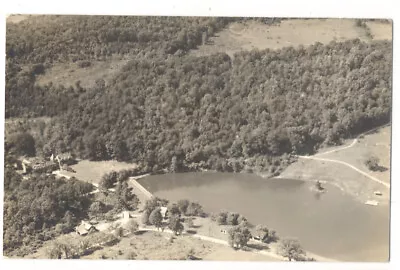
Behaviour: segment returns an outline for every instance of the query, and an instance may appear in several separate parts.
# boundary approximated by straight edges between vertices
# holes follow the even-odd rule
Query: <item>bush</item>
[[[204,216],[205,214],[202,207],[199,203],[193,202],[191,202],[188,206],[186,211],[186,215],[189,216]]]
[[[44,74],[45,72],[45,68],[43,64],[36,64],[32,66],[31,72],[33,75],[37,75]]]
[[[117,227],[119,228],[116,228],[115,232],[115,236],[119,238],[123,237],[124,233],[124,231],[122,227]]]
[[[227,220],[228,212],[224,211],[222,211],[218,214],[217,219],[218,220],[216,220],[219,225],[225,225],[227,224]]]
[[[129,231],[129,232],[133,234],[134,233],[138,230],[139,226],[137,222],[134,220],[130,220],[127,225],[127,227]]]
[[[229,225],[238,225],[238,221],[239,215],[238,213],[230,213],[227,215],[226,222]]]
[[[35,140],[31,134],[26,132],[23,132],[15,134],[8,139],[8,144],[10,148],[9,152],[13,152],[17,155],[19,155],[24,156],[22,155],[31,156],[35,156],[36,154],[35,144]]]
[[[146,225],[150,225],[150,224],[149,220],[150,212],[146,210],[146,212],[145,210],[142,214],[142,223]]]
[[[286,258],[290,261],[294,260],[298,260],[302,258],[307,254],[301,246],[300,243],[297,239],[293,239],[287,238],[288,239],[283,239],[279,244],[278,249],[278,253],[282,256]]]
[[[83,68],[91,66],[91,62],[89,61],[79,61],[78,63],[78,67]]]
[[[137,254],[135,252],[131,251],[130,251],[126,254],[125,258],[128,260],[135,260],[137,256]]]
[[[376,171],[379,170],[380,166],[379,165],[379,158],[375,156],[371,156],[367,158],[364,163],[367,167],[368,169],[372,171]]]

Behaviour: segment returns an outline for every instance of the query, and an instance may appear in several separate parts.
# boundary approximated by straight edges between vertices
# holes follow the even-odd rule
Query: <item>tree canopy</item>
[[[268,50],[237,53],[233,60],[225,54],[202,57],[189,56],[163,59],[135,59],[129,62],[106,87],[87,89],[81,93],[75,88],[65,96],[65,110],[54,103],[59,101],[49,96],[49,102],[58,108],[57,118],[49,124],[44,135],[36,140],[42,140],[47,148],[71,152],[82,158],[97,160],[117,158],[124,161],[143,162],[146,170],[157,172],[161,169],[174,167],[172,171],[201,168],[232,172],[238,172],[248,168],[275,174],[291,161],[290,155],[312,153],[322,145],[340,144],[342,140],[390,120],[391,88],[391,47],[389,43],[379,42],[368,44],[356,41],[334,42],[327,45],[317,44],[302,48],[285,48],[274,51]],[[34,111],[44,103],[33,98],[27,106],[35,105]],[[42,97],[56,93],[63,99],[63,91],[44,91]],[[25,104],[17,99],[27,97],[18,95],[13,101]],[[5,92],[12,94],[8,87]],[[48,115],[44,111],[39,115]]]
[[[38,246],[43,241],[50,239],[58,234],[72,231],[78,220],[86,217],[88,208],[91,204],[91,199],[85,195],[92,191],[93,187],[91,184],[82,182],[72,178],[67,181],[63,179],[57,179],[54,175],[38,174],[31,175],[29,181],[22,181],[20,175],[11,168],[5,168],[5,175],[4,222],[4,250],[7,252],[15,251],[24,253],[24,250],[17,251],[22,246]]]
[[[300,243],[297,239],[285,238],[280,241],[278,248],[278,253],[289,260],[289,261],[296,260],[302,260],[302,258],[307,254],[301,246]]]

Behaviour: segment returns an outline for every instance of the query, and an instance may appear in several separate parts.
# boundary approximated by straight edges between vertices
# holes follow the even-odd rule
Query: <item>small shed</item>
[[[84,236],[90,233],[92,233],[98,231],[95,227],[95,226],[89,223],[82,221],[82,223],[78,226],[77,226],[75,230],[78,235]]]

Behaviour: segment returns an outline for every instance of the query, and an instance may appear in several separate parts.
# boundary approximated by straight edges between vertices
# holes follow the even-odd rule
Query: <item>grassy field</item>
[[[304,45],[305,46],[320,42],[324,44],[328,43],[334,40],[338,42],[358,38],[363,41],[369,41],[371,40],[366,31],[369,27],[373,40],[392,39],[392,24],[381,22],[367,22],[367,28],[356,26],[354,19],[308,19],[310,20],[299,19],[283,20],[280,24],[274,25],[266,25],[258,22],[252,21],[244,23],[232,23],[224,30],[218,33],[211,40],[210,44],[201,46],[198,50],[193,50],[192,54],[197,56],[208,55],[220,52],[225,52],[232,56],[235,52],[257,49],[278,49],[283,47]]]
[[[324,158],[340,160],[344,161],[354,166],[387,183],[390,183],[390,147],[391,127],[389,126],[383,128],[378,131],[371,134],[366,135],[364,138],[360,138],[356,144],[352,148],[344,149],[344,150],[323,155]],[[364,163],[369,156],[374,156],[378,157],[380,161],[379,164],[380,165],[387,169],[381,172],[379,171],[374,172],[369,170]]]
[[[171,241],[171,235],[165,233],[148,231],[135,235],[129,235],[120,239],[118,243],[114,245],[101,248],[88,255],[80,257],[82,259],[111,259],[126,260],[131,252],[136,253],[136,260],[185,260],[190,251],[193,256],[206,260],[217,260],[232,261],[236,260],[253,261],[278,261],[277,259],[264,255],[240,250],[236,251],[229,247],[193,238],[189,236],[174,236]],[[52,245],[52,241],[49,241],[35,253],[24,258],[33,259],[42,259],[47,258],[47,251]],[[57,240],[79,243],[82,237],[73,233],[68,235],[60,236]]]
[[[51,117],[36,117],[34,118],[8,118],[4,120],[5,127],[4,131],[6,136],[20,132],[22,131],[20,130],[29,130],[29,133],[35,137],[39,136],[40,131],[39,124],[39,123],[44,122],[42,123],[47,124],[51,121]]]
[[[138,260],[184,260],[189,253],[194,256],[206,260],[224,260],[229,261],[233,260],[256,261],[279,261],[277,257],[241,250],[235,250],[228,246],[192,237],[190,234],[175,236],[168,232],[146,231],[142,230],[135,234],[125,233],[124,237],[120,238],[119,242],[111,246],[101,246],[92,253],[79,257],[82,259],[128,259],[128,254],[135,253]],[[34,253],[27,256],[24,258],[39,259],[43,259],[48,257],[48,250],[52,248],[54,242],[64,243],[68,243],[73,246],[78,247],[83,239],[86,238],[71,232],[70,234],[62,235],[53,240],[48,241]],[[211,235],[217,239],[227,241],[227,235],[221,232],[221,227],[214,223],[208,218],[196,218],[194,222],[194,226],[191,230],[203,235],[210,231],[214,231]],[[113,222],[100,222],[96,227],[102,232],[91,235],[89,239],[96,239],[96,235],[103,233],[114,233],[114,228],[119,227],[126,228],[126,220],[120,219]],[[142,227],[150,228],[142,223],[138,211],[131,212],[141,228]],[[248,245],[254,249],[254,243]],[[185,230],[189,229],[185,223]]]
[[[356,26],[354,19],[292,19],[283,21],[279,24],[275,25],[267,25],[254,21],[250,21],[243,23],[232,23],[224,30],[216,34],[208,45],[202,45],[197,49],[191,51],[191,54],[197,56],[209,55],[221,52],[225,52],[232,57],[234,53],[241,51],[248,51],[254,49],[278,49],[283,47],[304,45],[305,46],[313,44],[316,42],[327,43],[333,40],[342,41],[358,38],[364,41],[370,41],[371,37],[367,35],[368,29],[372,35],[372,40],[392,39],[392,24],[380,22],[366,22],[367,28]],[[104,61],[92,61],[91,66],[84,68],[79,68],[76,63],[58,63],[47,69],[45,74],[38,76],[37,81],[37,85],[44,85],[50,82],[54,84],[63,85],[67,87],[75,84],[76,81],[80,81],[83,87],[91,87],[97,79],[103,79],[107,82],[132,57],[128,56],[114,56]],[[9,19],[17,20],[19,16],[11,16]]]
[[[108,161],[95,161],[83,160],[72,166],[71,167],[77,172],[75,173],[63,171],[62,174],[73,177],[72,176],[82,181],[97,184],[99,183],[103,175],[112,171],[118,171],[135,168],[136,165],[128,163],[115,161],[114,160]]]
[[[28,14],[9,14],[11,15],[6,15],[6,23],[18,23],[26,19],[27,19],[32,16],[36,16],[38,15]]]
[[[78,81],[80,81],[80,85],[85,88],[94,86],[96,80],[102,79],[106,82],[114,76],[120,69],[123,66],[128,62],[128,57],[117,56],[113,56],[104,61],[91,61],[91,66],[83,68],[78,67],[78,63],[58,63],[46,70],[45,74],[38,76],[36,83],[39,85],[45,85],[51,82],[58,85],[64,85],[65,87],[72,86]]]
[[[291,165],[279,176],[285,178],[290,178],[313,181],[319,180],[328,182],[338,187],[343,191],[352,195],[359,200],[363,202],[367,200],[375,200],[386,206],[389,202],[390,190],[380,184],[373,181],[367,177],[352,169],[344,165],[325,161],[304,159],[300,159]],[[390,183],[390,142],[391,126],[386,126],[372,133],[359,138],[357,143],[353,147],[326,154],[319,155],[320,158],[342,161],[351,165],[386,183]],[[371,172],[364,164],[365,159],[370,155],[377,156],[380,160],[380,165],[388,170],[381,172]],[[319,150],[322,153],[336,148],[327,148]],[[373,191],[381,191],[383,196],[376,196]],[[342,147],[336,147],[337,150]],[[350,139],[347,144],[351,143]]]
[[[392,35],[393,35],[392,31],[392,27],[391,24],[382,23],[380,22],[370,21],[365,23],[370,30],[374,40],[392,40]]]

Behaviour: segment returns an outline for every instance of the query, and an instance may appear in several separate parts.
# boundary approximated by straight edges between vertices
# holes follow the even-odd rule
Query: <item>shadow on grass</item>
[[[82,256],[86,256],[91,254],[98,250],[102,250],[104,248],[101,246],[95,246],[97,247],[92,247],[88,249],[83,252]]]
[[[378,166],[377,171],[382,172],[386,171],[389,169],[386,167],[382,166]]]
[[[267,245],[259,243],[249,243],[248,242],[247,247],[251,249],[261,250],[265,250],[267,251],[271,249],[267,246]]]
[[[136,235],[142,235],[146,233],[148,231],[142,230],[138,230],[140,231],[137,231],[133,234]]]

